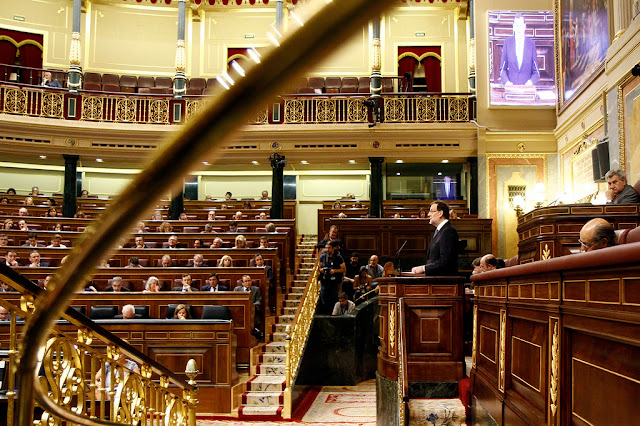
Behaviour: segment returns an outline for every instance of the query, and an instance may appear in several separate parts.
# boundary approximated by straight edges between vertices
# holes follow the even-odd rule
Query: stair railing
[[[319,261],[317,257],[314,266],[310,275],[308,283],[304,290],[303,295],[296,311],[295,317],[291,325],[287,327],[287,335],[285,344],[286,356],[285,372],[286,380],[286,387],[284,393],[284,405],[282,415],[283,418],[290,419],[292,415],[292,388],[294,384],[308,338],[320,293],[320,280],[318,279],[320,267]]]
[[[89,226],[53,279],[49,296],[35,300],[35,307],[23,333],[23,343],[18,364],[19,412],[15,422],[19,425],[32,424],[34,400],[48,410],[57,411],[57,405],[41,387],[38,377],[38,356],[45,347],[50,331],[91,275],[96,265],[110,253],[120,237],[134,227],[135,223],[147,214],[149,207],[169,191],[181,189],[183,176],[202,166],[203,159],[211,160],[234,135],[247,120],[274,97],[283,92],[296,76],[322,60],[355,31],[367,25],[370,18],[376,17],[396,3],[383,0],[327,0],[323,2],[311,2],[299,12],[312,11],[301,26],[290,26],[290,33],[285,37],[271,35],[277,47],[262,56],[255,65],[245,70],[244,77],[237,79],[233,85],[213,98],[211,103],[185,125],[181,132],[170,134],[148,164],[99,218]],[[69,411],[59,410],[74,422],[78,418]],[[379,49],[375,54],[374,67],[379,70]],[[81,424],[91,423],[82,419]]]
[[[406,345],[407,341],[404,302],[404,298],[400,298],[398,302],[398,339],[398,354],[399,358],[398,367],[398,423],[400,426],[404,426],[408,424],[408,409],[407,405],[409,401],[409,386],[407,360],[407,350]]]
[[[61,317],[78,328],[75,336],[53,329],[38,360],[40,367],[37,377],[39,386],[48,396],[50,403],[40,404],[44,411],[35,424],[60,424],[64,420],[79,424],[163,424],[196,426],[196,388],[194,379],[197,373],[194,360],[190,360],[185,372],[191,380],[187,382],[130,345],[71,308],[67,308]],[[16,357],[23,342],[18,340],[19,318],[21,328],[32,319],[35,302],[40,298],[49,297],[48,291],[44,290],[2,263],[0,267],[0,280],[22,294],[19,307],[0,296],[0,305],[9,312],[9,338],[7,386],[7,425],[24,424],[15,415],[16,393],[22,392],[15,385]],[[126,358],[134,361],[139,367],[139,371],[131,371],[124,366]],[[106,351],[97,348],[106,344]],[[110,371],[107,377],[107,364]],[[170,390],[170,383],[175,387]]]

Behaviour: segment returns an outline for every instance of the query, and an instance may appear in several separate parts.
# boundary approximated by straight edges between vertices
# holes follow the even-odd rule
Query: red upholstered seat
[[[340,77],[327,77],[325,80],[325,87],[326,93],[339,93],[341,86],[342,86],[342,82]]]
[[[148,87],[140,87],[142,88],[138,88],[138,93],[144,94],[148,94],[151,93],[150,88]]]
[[[131,93],[135,93],[137,86],[138,80],[136,76],[128,75],[122,75],[120,79],[120,84],[121,90],[122,92]]]
[[[102,77],[102,84],[104,85],[108,84],[113,85],[120,85],[120,78],[118,75],[112,74],[104,74]]]
[[[308,86],[314,89],[319,89],[323,90],[325,86],[325,82],[323,77],[311,77],[308,82]]]
[[[507,267],[514,266],[519,264],[519,255],[517,255],[505,260],[505,264]]]
[[[151,94],[167,95],[172,93],[172,89],[171,88],[159,87],[150,87],[149,89]]]
[[[383,77],[382,86],[382,92],[385,93],[390,93],[394,92],[393,81],[393,79],[388,77]]]
[[[101,91],[102,87],[101,87],[100,83],[85,82],[84,85],[83,89],[87,91]]]
[[[190,87],[186,89],[186,95],[191,96],[197,96],[202,95],[203,91],[203,89]]]
[[[109,84],[103,84],[102,87],[102,91],[107,92],[120,92],[120,87],[119,85]]]
[[[340,90],[340,93],[358,93],[358,87],[357,87],[353,85],[347,85],[345,86],[343,82],[343,85]],[[368,92],[368,87],[367,90]]]
[[[102,83],[102,79],[100,74],[99,73],[89,72],[85,72],[83,80],[85,85],[88,83],[95,83],[100,84]]]
[[[297,93],[302,94],[312,94],[316,93],[314,88],[308,87],[302,87],[297,89]]]
[[[203,78],[193,78],[189,80],[189,88],[204,90],[207,86],[206,80]]]
[[[138,78],[137,87],[140,88],[148,88],[153,87],[157,84],[155,84],[155,80],[153,77],[147,76],[142,76]]]
[[[155,87],[166,88],[172,88],[173,86],[173,80],[169,77],[156,77]]]
[[[346,77],[342,78],[342,87],[349,86],[353,86],[357,88],[359,84],[359,82],[358,78],[354,77]]]
[[[219,84],[216,79],[217,78],[208,78],[206,81],[206,87],[208,88],[212,88]]]

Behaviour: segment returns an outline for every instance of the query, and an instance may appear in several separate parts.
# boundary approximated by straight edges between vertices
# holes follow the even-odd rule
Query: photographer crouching
[[[342,277],[346,270],[345,263],[337,248],[341,243],[336,240],[327,243],[323,252],[320,257],[321,270],[320,274],[321,288],[319,301],[317,311],[318,314],[330,315],[338,298],[339,287],[342,282]]]

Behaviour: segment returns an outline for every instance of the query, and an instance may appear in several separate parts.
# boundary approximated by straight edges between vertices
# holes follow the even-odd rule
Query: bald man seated
[[[609,222],[602,218],[595,218],[586,223],[582,228],[580,232],[580,237],[579,241],[581,245],[581,252],[587,252],[613,246],[615,245],[615,233],[613,227]]]

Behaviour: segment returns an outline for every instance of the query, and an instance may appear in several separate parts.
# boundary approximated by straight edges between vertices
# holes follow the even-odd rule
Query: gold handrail
[[[178,134],[169,137],[152,161],[136,178],[106,212],[88,228],[79,245],[73,249],[71,255],[53,279],[50,297],[38,298],[34,312],[27,324],[23,339],[23,347],[17,373],[19,380],[19,411],[16,421],[18,425],[32,424],[34,399],[46,410],[72,422],[85,423],[84,419],[69,411],[62,410],[50,399],[37,380],[37,356],[54,324],[89,277],[95,265],[111,251],[120,235],[128,231],[147,211],[149,205],[169,191],[181,189],[182,177],[202,163],[203,158],[211,159],[217,148],[230,139],[235,131],[262,105],[282,91],[288,80],[285,76],[292,78],[325,57],[354,30],[367,24],[370,17],[377,16],[394,3],[382,0],[342,0],[328,3],[323,8],[315,1],[308,6],[321,8],[280,43],[280,47],[265,56],[260,64],[247,70],[245,77],[240,79],[228,91],[224,92]],[[253,104],[247,104],[246,99],[251,99]],[[105,424],[97,420],[95,424]]]
[[[407,360],[407,351],[406,346],[407,338],[406,334],[405,317],[404,298],[400,298],[398,301],[398,334],[398,401],[399,426],[404,426],[408,424],[407,411],[407,403],[409,400],[409,388]]]

